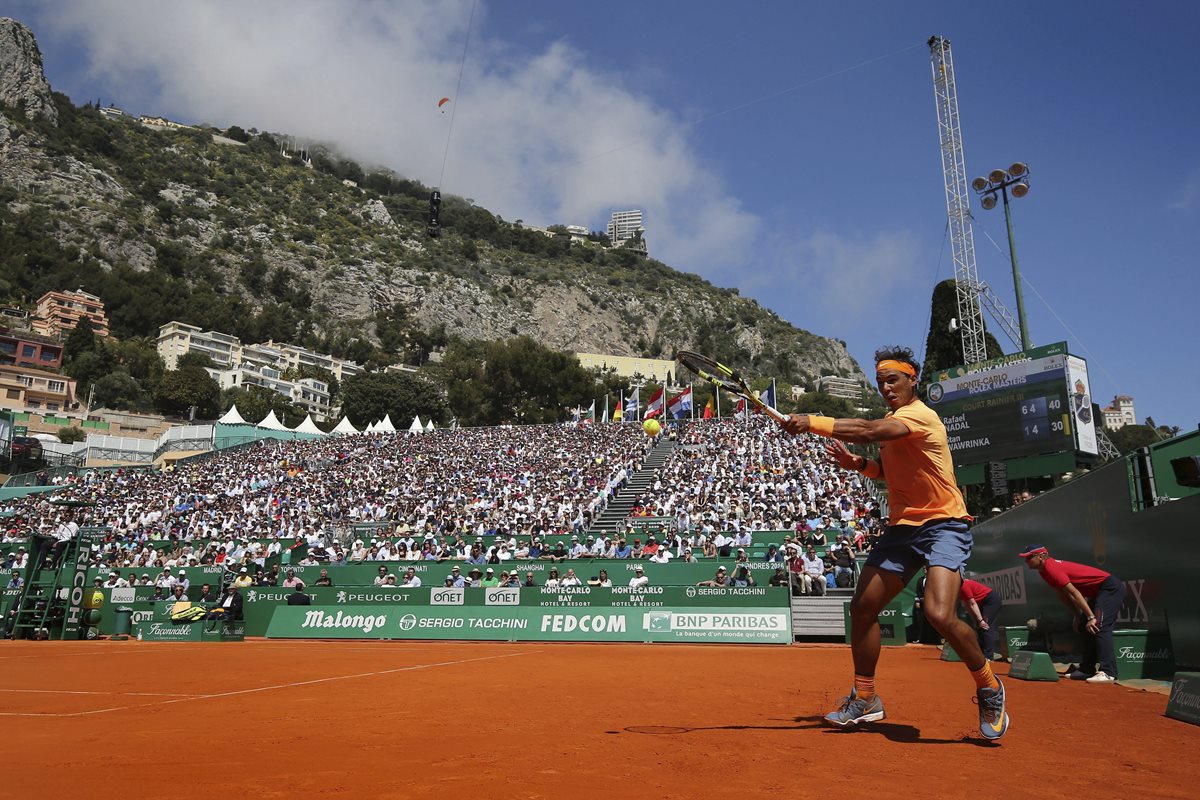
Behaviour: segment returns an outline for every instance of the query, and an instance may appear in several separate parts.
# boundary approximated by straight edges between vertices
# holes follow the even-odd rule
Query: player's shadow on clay
[[[828,735],[880,735],[891,741],[904,744],[939,745],[969,745],[990,747],[994,744],[981,738],[968,736],[952,739],[922,738],[919,729],[911,725],[887,722],[878,722],[866,724],[859,728],[840,730],[832,728],[825,724],[821,715],[795,717],[792,721],[797,724],[777,725],[732,725],[687,727],[667,726],[631,726],[624,728],[623,732],[644,735],[677,735],[700,731],[741,730],[819,730]],[[622,731],[607,731],[612,735]]]

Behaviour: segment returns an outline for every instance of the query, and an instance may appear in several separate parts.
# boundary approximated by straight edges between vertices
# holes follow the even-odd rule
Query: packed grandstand
[[[468,586],[495,579],[484,565],[529,560],[643,559],[659,563],[723,558],[788,563],[808,545],[815,545],[833,584],[839,547],[857,555],[868,549],[880,526],[862,476],[834,467],[814,437],[786,435],[766,419],[688,421],[670,432],[671,453],[615,532],[593,529],[593,524],[658,443],[634,424],[579,424],[444,430],[421,434],[357,435],[305,441],[264,441],[187,460],[165,470],[118,468],[84,470],[52,479],[59,490],[8,502],[1,555],[7,568],[28,567],[22,545],[36,535],[53,537],[67,526],[103,527],[107,535],[90,562],[112,586],[161,584],[169,592],[178,568],[217,565],[258,585],[276,585],[282,574],[266,567],[273,557],[284,553],[283,565],[341,567],[367,562],[452,562],[426,579],[462,578]],[[403,585],[404,569],[389,568],[386,572]],[[287,557],[299,544],[295,562]]]

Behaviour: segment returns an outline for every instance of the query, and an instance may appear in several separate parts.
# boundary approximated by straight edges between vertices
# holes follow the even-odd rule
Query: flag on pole
[[[602,419],[602,423],[609,423],[609,397],[606,392],[605,401],[605,405]]]
[[[595,422],[596,404],[594,398],[589,408],[581,419],[586,422]]]
[[[622,407],[623,403],[622,400],[619,399],[614,411],[612,418],[612,422],[621,422],[623,417]]]
[[[648,402],[644,416],[645,419],[650,419],[662,413],[664,409],[665,397],[665,387],[660,387],[652,396]]]
[[[710,396],[704,408],[702,419],[711,419],[715,416],[714,397]]]
[[[776,406],[776,385],[773,378],[768,388],[764,390],[760,396],[760,399],[767,405],[775,409]],[[755,413],[762,413],[760,409],[756,406],[754,410]]]
[[[746,400],[743,398],[739,398],[736,407],[735,413],[734,415],[735,419],[741,419],[745,416],[746,406]]]
[[[674,419],[680,419],[689,415],[692,409],[692,390],[690,386],[674,398],[668,403],[668,411]]]
[[[624,411],[624,418],[629,420],[636,421],[640,419],[639,415],[640,411],[640,387],[638,387],[626,401]]]

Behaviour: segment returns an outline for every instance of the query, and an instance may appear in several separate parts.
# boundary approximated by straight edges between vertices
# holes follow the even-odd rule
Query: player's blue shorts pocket
[[[940,566],[963,574],[971,553],[973,540],[969,525],[965,521],[954,519],[931,520],[922,526],[902,525],[888,526],[884,534],[872,548],[865,564],[899,575],[907,583],[918,570],[925,566]]]

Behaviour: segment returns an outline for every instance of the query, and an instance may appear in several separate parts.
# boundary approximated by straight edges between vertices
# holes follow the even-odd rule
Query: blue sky
[[[1065,341],[1089,361],[1095,399],[1103,403],[1117,393],[1135,396],[1138,416],[1189,429],[1199,422],[1195,306],[1200,293],[1200,89],[1192,39],[1200,28],[1200,5],[1192,3],[789,3],[623,2],[422,2],[264,5],[79,2],[20,4],[9,13],[30,25],[40,39],[51,83],[80,102],[99,97],[138,112],[290,132],[339,142],[351,152],[470,198],[510,219],[603,226],[613,208],[642,207],[651,251],[672,266],[742,290],[803,329],[844,340],[866,369],[877,345],[901,342],[922,349],[932,285],[952,275],[927,41],[936,32],[953,43],[968,172],[974,176],[1019,160],[1030,164],[1032,191],[1012,208],[1033,343]],[[975,210],[979,275],[1015,307],[1002,212]],[[454,92],[468,19],[471,29],[462,89]],[[442,95],[454,95],[454,117],[430,110]],[[440,159],[449,134],[450,148],[444,176]]]

